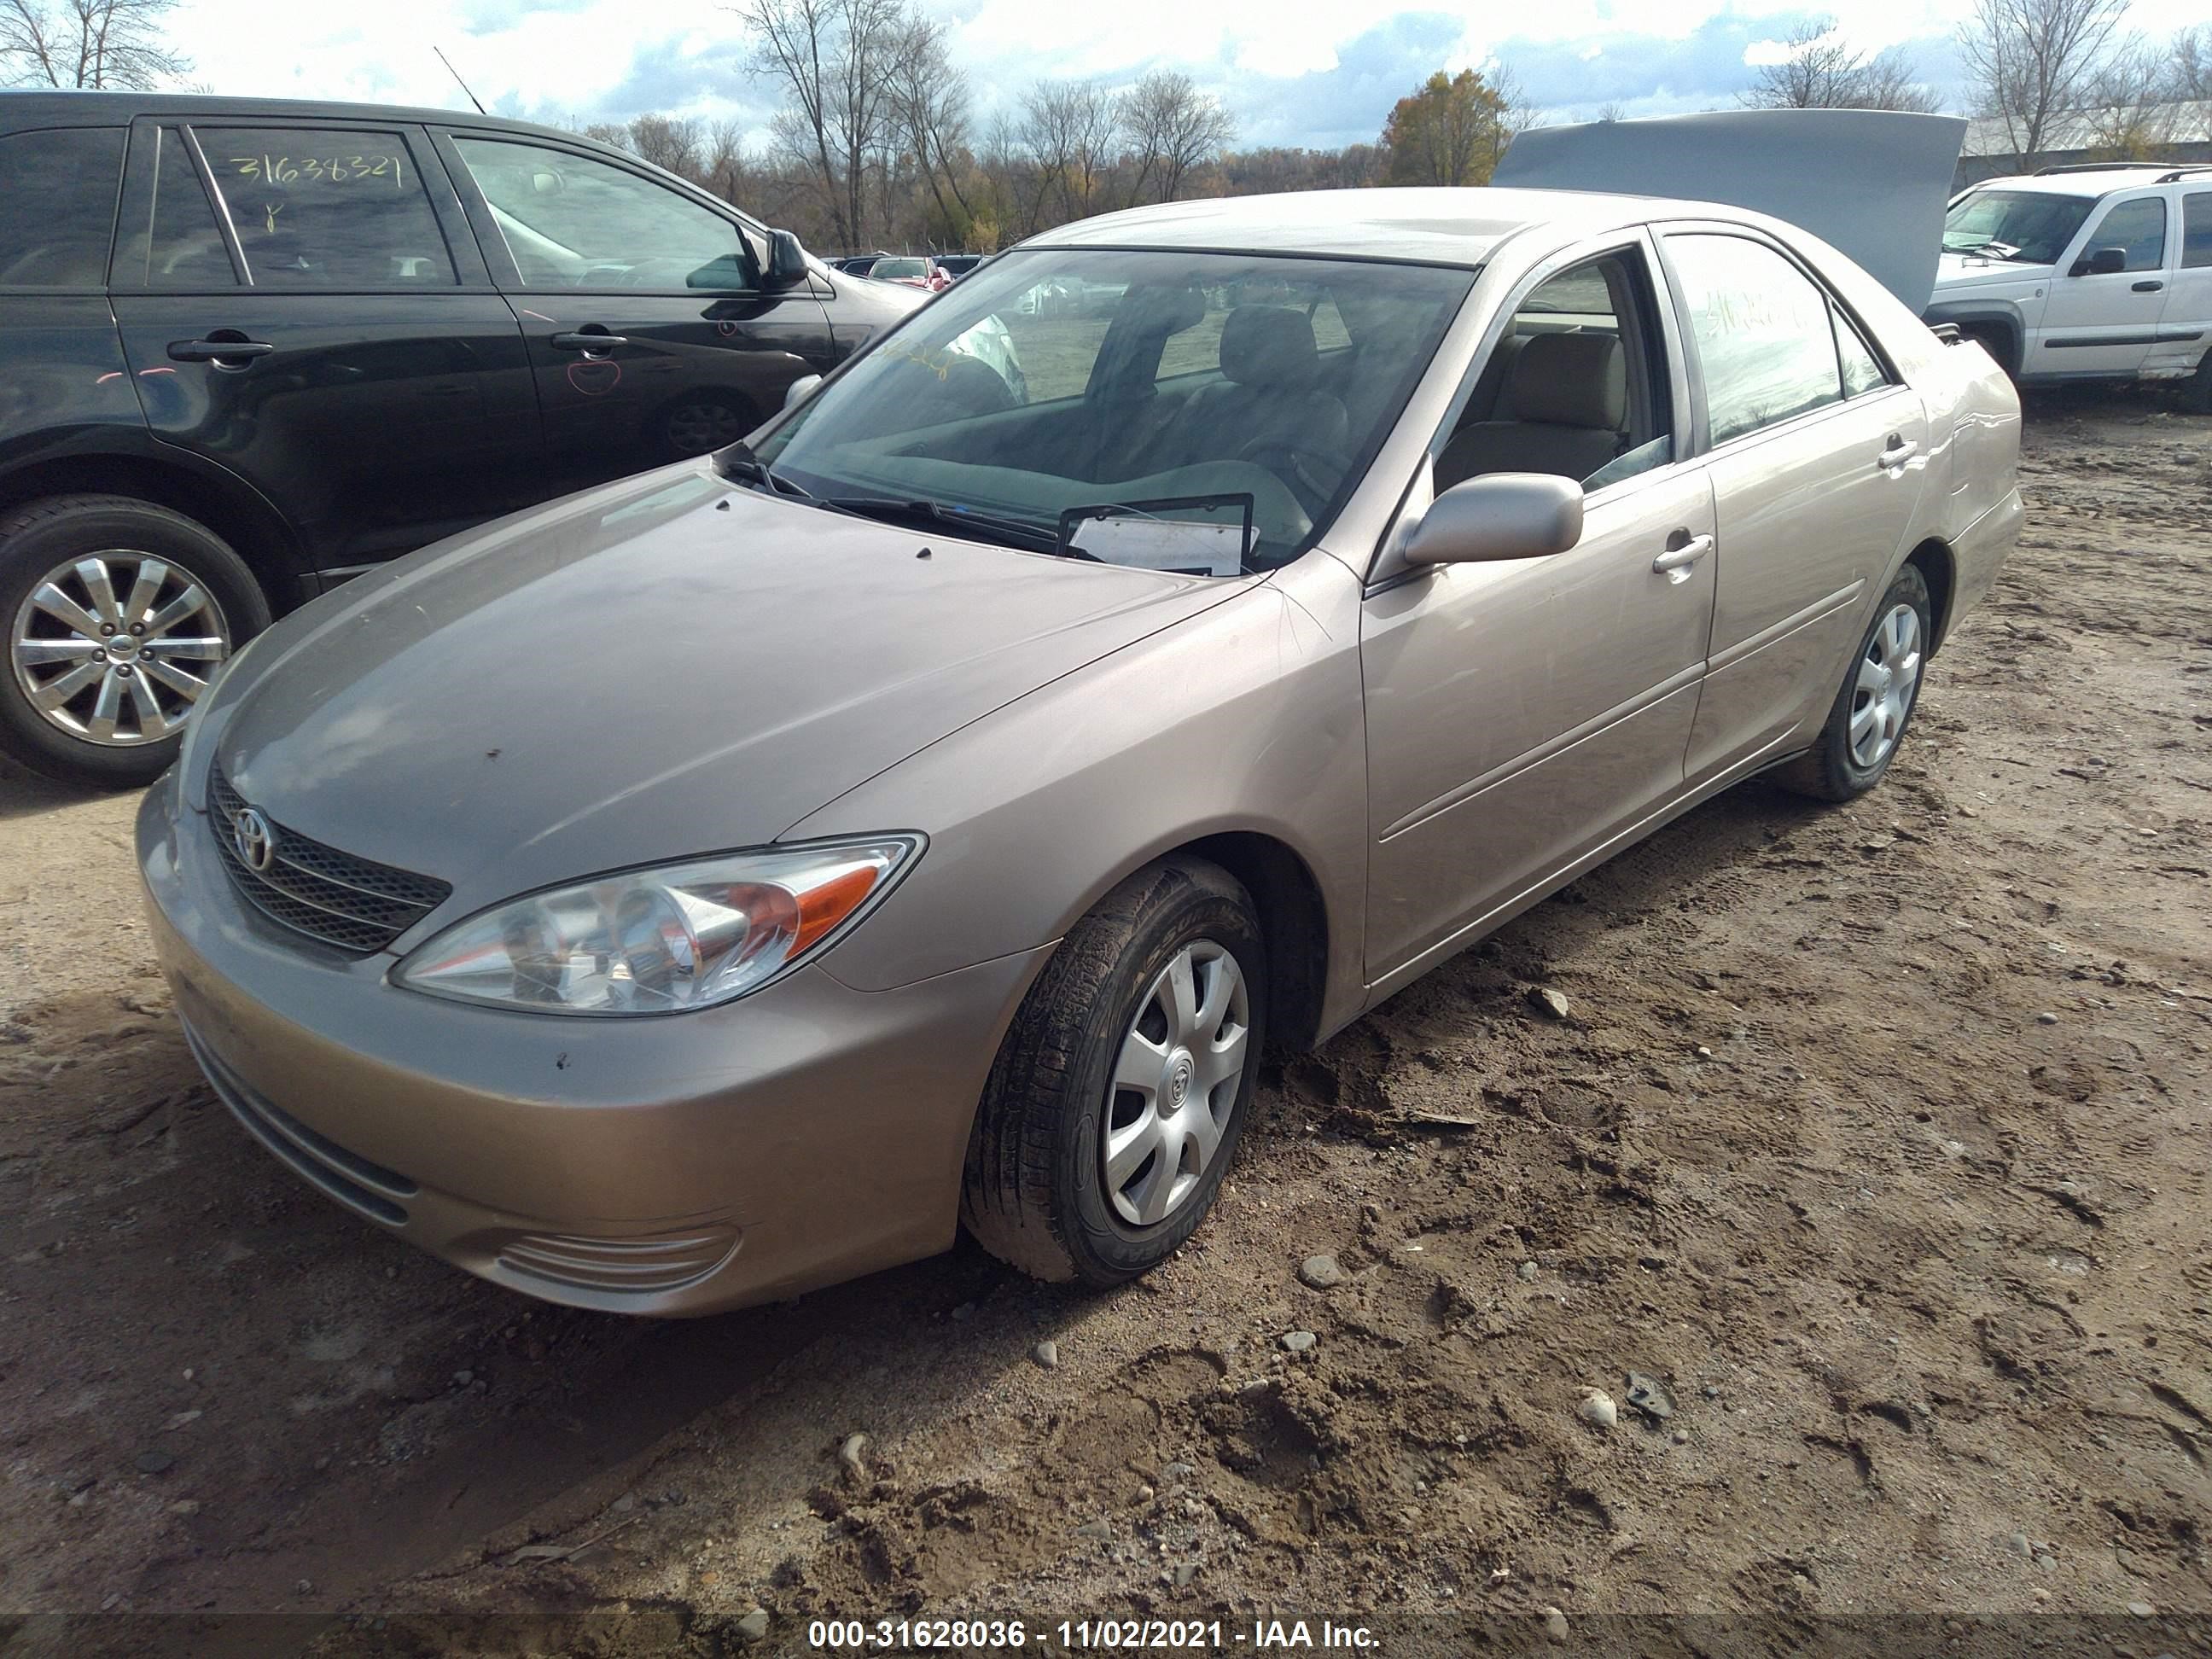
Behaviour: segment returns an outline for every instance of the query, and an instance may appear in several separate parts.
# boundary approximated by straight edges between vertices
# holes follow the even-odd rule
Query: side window
[[[1594,490],[1664,464],[1672,457],[1671,400],[1649,274],[1640,252],[1622,249],[1553,275],[1519,299],[1506,332],[1477,371],[1464,408],[1436,458],[1434,483],[1439,492],[1474,476],[1502,471],[1537,471],[1571,477]]]
[[[252,285],[273,289],[368,289],[451,286],[458,280],[431,203],[401,135],[351,130],[195,128],[245,258]]]
[[[2191,192],[2183,198],[2184,241],[2181,264],[2188,268],[2212,267],[2212,192]]]
[[[118,287],[192,291],[236,286],[238,279],[222,234],[217,216],[179,128],[163,127],[154,132],[151,198],[134,196],[118,239],[112,282]]]
[[[1844,396],[1827,297],[1811,280],[1775,250],[1744,237],[1692,233],[1668,238],[1668,253],[1680,283],[1705,392],[1711,443],[1718,445],[1840,400]]]
[[[2120,247],[2126,254],[2124,272],[2160,270],[2165,262],[2166,209],[2163,199],[2154,197],[2122,202],[2111,208],[2099,222],[2082,246],[2082,258],[2105,247]]]
[[[27,131],[0,139],[0,179],[7,180],[7,210],[0,218],[0,286],[45,289],[97,289],[104,285],[121,170],[124,131],[121,127]]]
[[[755,286],[753,258],[736,225],[663,185],[593,158],[507,140],[456,135],[454,143],[491,211],[526,288],[742,290]]]
[[[1832,304],[1831,310],[1842,375],[1844,397],[1855,398],[1887,385],[1886,372],[1853,323]]]

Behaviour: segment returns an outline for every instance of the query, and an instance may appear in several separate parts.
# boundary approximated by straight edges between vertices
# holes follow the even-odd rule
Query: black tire
[[[1924,579],[1917,568],[1908,564],[1899,572],[1875,611],[1874,620],[1848,665],[1828,719],[1813,748],[1778,770],[1776,779],[1798,792],[1824,801],[1842,802],[1869,791],[1882,780],[1903,742],[1925,677],[1926,657],[1932,640],[1932,605]],[[1851,755],[1849,729],[1857,702],[1861,665],[1876,652],[1876,637],[1888,617],[1900,605],[1911,607],[1916,616],[1920,662],[1893,739],[1872,765],[1862,767]]]
[[[119,549],[150,555],[199,584],[212,599],[234,651],[270,623],[270,605],[250,569],[230,547],[204,526],[170,509],[126,497],[85,495],[46,498],[0,520],[0,621],[7,660],[0,665],[0,749],[35,772],[64,782],[111,788],[139,787],[150,782],[175,761],[182,732],[125,746],[110,746],[62,728],[34,707],[16,664],[17,622],[33,589],[55,568],[76,557]]]
[[[2184,404],[2191,412],[2212,416],[2212,349],[2208,349],[2193,375],[2184,386]]]
[[[991,1253],[1039,1279],[1108,1287],[1140,1275],[1181,1249],[1211,1207],[1248,1117],[1267,1030],[1266,954],[1250,896],[1228,872],[1200,859],[1176,856],[1148,866],[1116,887],[1068,934],[1026,996],[995,1060],[980,1104],[967,1158],[962,1214],[968,1230]],[[1248,1011],[1243,1063],[1215,1151],[1186,1196],[1153,1225],[1134,1225],[1116,1212],[1107,1189],[1103,1135],[1116,1098],[1110,1084],[1123,1041],[1148,1000],[1146,993],[1182,950],[1194,944],[1224,948],[1243,975]]]

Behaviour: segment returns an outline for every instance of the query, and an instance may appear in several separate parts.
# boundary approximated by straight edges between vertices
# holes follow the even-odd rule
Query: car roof
[[[1029,240],[1022,246],[1158,248],[1393,259],[1469,267],[1480,266],[1502,241],[1526,228],[1539,223],[1591,230],[1657,217],[1747,218],[1735,210],[1711,204],[1566,191],[1466,187],[1389,187],[1206,198],[1131,209],[1060,227]]]
[[[188,121],[222,118],[264,119],[319,118],[428,124],[529,133],[612,155],[624,154],[581,134],[476,111],[289,99],[106,91],[0,89],[0,130],[19,131],[49,125],[125,125],[141,117],[167,117]]]
[[[1969,188],[1972,193],[1997,187],[2008,191],[2095,198],[2115,190],[2131,187],[2147,187],[2163,182],[2160,171],[2171,171],[2182,164],[2172,164],[2159,171],[2140,167],[2118,167],[2055,173],[2002,176],[1980,180]]]

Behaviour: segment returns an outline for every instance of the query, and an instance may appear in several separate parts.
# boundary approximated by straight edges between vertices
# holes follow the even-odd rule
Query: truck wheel
[[[7,627],[8,669],[0,678],[0,748],[30,769],[58,781],[109,787],[141,787],[159,775],[175,759],[187,720],[217,664],[270,623],[270,607],[251,571],[228,546],[204,526],[167,508],[123,497],[85,495],[46,498],[0,520],[0,624]]]
[[[2193,412],[2200,414],[2212,414],[2212,349],[2208,349],[2191,379],[2185,384],[2184,394],[2185,406]]]
[[[1267,1008],[1265,952],[1251,901],[1240,884],[1214,864],[1180,855],[1154,864],[1123,882],[1067,934],[1025,997],[986,1083],[968,1154],[961,1215],[971,1234],[997,1256],[1038,1279],[1108,1286],[1138,1276],[1178,1250],[1207,1213],[1239,1141],[1257,1077]]]

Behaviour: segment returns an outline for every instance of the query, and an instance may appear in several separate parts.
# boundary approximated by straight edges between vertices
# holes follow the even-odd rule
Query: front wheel
[[[270,622],[270,605],[250,570],[230,548],[204,526],[166,507],[119,496],[51,497],[0,520],[0,625],[6,625],[7,670],[0,678],[0,747],[36,771],[64,781],[118,788],[149,783],[173,762],[185,727],[218,664]]]
[[[1917,704],[1929,642],[1932,640],[1932,606],[1924,579],[1917,568],[1907,564],[1897,575],[1883,599],[1814,747],[1776,774],[1787,785],[1817,799],[1840,802],[1868,791],[1881,781],[1894,757]]]
[[[1182,1248],[1211,1206],[1243,1128],[1265,1038],[1267,995],[1262,938],[1249,894],[1229,873],[1205,860],[1177,856],[1149,866],[1118,886],[1068,934],[1024,999],[988,1080],[968,1152],[962,1212],[968,1230],[993,1254],[1041,1279],[1111,1286],[1144,1273]]]

